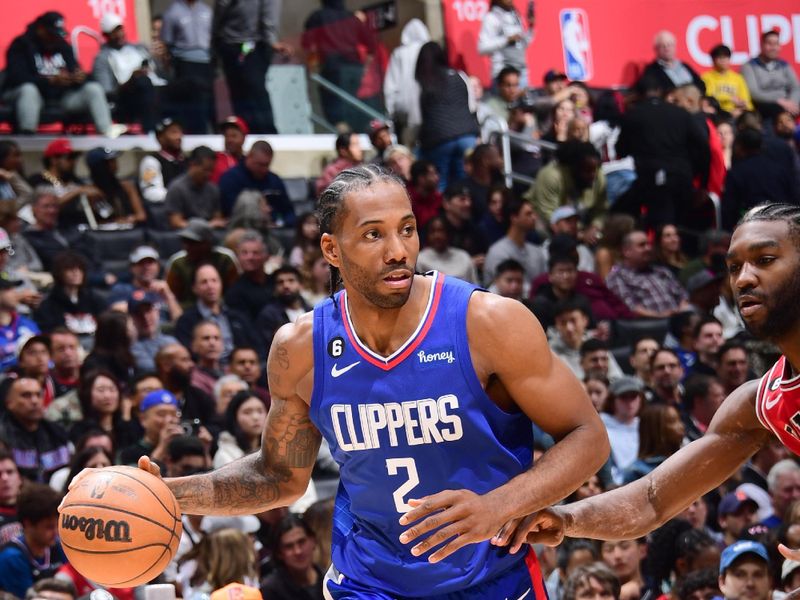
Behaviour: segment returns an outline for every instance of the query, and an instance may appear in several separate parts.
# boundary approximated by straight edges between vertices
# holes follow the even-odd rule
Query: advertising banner
[[[552,68],[561,70],[572,79],[584,81],[594,87],[628,86],[635,81],[645,64],[653,60],[653,38],[659,30],[670,30],[677,37],[677,56],[701,73],[712,66],[708,52],[715,44],[724,43],[732,49],[732,65],[740,65],[759,52],[759,38],[762,32],[775,29],[779,32],[782,57],[800,70],[800,4],[793,0],[534,0],[535,36],[527,51],[530,85],[541,86],[543,73]],[[490,0],[443,0],[446,41],[451,64],[481,78],[485,85],[489,85],[489,57],[478,55],[477,45],[482,19],[489,9]],[[531,0],[515,0],[515,5],[524,22],[531,9]]]

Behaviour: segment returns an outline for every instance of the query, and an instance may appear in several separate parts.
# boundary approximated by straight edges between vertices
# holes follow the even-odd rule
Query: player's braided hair
[[[353,167],[340,172],[321,194],[317,206],[317,215],[321,234],[327,233],[331,234],[337,229],[344,214],[343,205],[344,198],[350,193],[367,188],[377,183],[392,183],[398,185],[405,191],[405,186],[401,179],[385,168],[372,164],[366,164]],[[341,281],[338,268],[330,265],[330,295],[332,299]]]
[[[745,223],[759,221],[786,221],[789,226],[790,234],[794,239],[796,243],[800,246],[800,206],[784,203],[770,203],[756,206],[746,212],[738,222],[737,227]]]

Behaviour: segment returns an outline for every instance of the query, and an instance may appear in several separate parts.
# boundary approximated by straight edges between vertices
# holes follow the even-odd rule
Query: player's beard
[[[796,269],[792,277],[784,285],[771,295],[763,298],[764,306],[766,310],[766,316],[763,322],[759,324],[752,324],[743,319],[746,329],[757,338],[770,341],[774,341],[794,332],[800,318],[800,314],[797,310],[797,302],[800,295],[800,269]]]
[[[408,301],[413,283],[413,274],[411,284],[406,291],[389,294],[381,294],[376,288],[388,272],[398,269],[407,269],[413,273],[414,267],[404,263],[397,263],[376,278],[372,273],[350,262],[342,255],[342,270],[346,272],[348,284],[347,288],[360,294],[376,307],[388,309],[400,308]]]

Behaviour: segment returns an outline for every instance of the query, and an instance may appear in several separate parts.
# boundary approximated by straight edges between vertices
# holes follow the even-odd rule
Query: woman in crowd
[[[323,600],[323,572],[314,562],[314,552],[316,544],[314,533],[307,523],[297,515],[289,515],[279,522],[273,533],[271,546],[273,559],[277,565],[275,571],[266,578],[261,589],[263,597],[272,600]]]
[[[639,419],[639,442],[638,459],[624,470],[623,483],[630,483],[648,474],[670,456],[679,450],[682,444],[685,433],[685,427],[676,407],[664,404],[652,404],[642,408]]]
[[[85,432],[75,443],[75,451],[70,465],[64,467],[53,473],[49,482],[50,486],[57,491],[65,491],[68,485],[76,473],[80,472],[81,468],[77,467],[78,461],[77,456],[85,450],[89,448],[101,448],[111,459],[111,465],[114,461],[115,451],[114,443],[110,434],[96,427],[94,427]],[[92,455],[84,460],[92,462],[102,460],[99,456]],[[73,468],[77,469],[72,473]]]
[[[308,507],[303,516],[303,519],[314,533],[314,537],[316,541],[316,546],[313,554],[315,563],[320,570],[326,571],[331,563],[331,553],[332,537],[333,517],[335,502],[335,497],[330,497],[323,500],[318,500]]]
[[[603,226],[602,235],[597,249],[595,253],[596,271],[599,276],[605,281],[612,268],[621,258],[621,250],[622,242],[625,236],[636,228],[636,221],[632,216],[625,214],[612,214],[606,220]]]
[[[553,143],[560,143],[568,140],[568,125],[576,116],[575,104],[571,99],[567,98],[555,104],[552,110],[552,124],[549,130],[543,135],[541,139]]]
[[[295,236],[292,248],[289,255],[289,263],[299,269],[303,267],[305,254],[320,247],[320,236],[319,223],[316,215],[313,211],[298,217],[297,222]]]
[[[15,199],[21,206],[28,203],[31,199],[33,190],[24,177],[22,173],[23,164],[21,151],[17,143],[11,140],[0,140],[0,203]]]
[[[246,533],[233,528],[224,528],[205,535],[200,542],[185,554],[179,562],[182,566],[189,561],[195,561],[194,573],[182,582],[183,597],[187,600],[207,600],[211,593],[231,583],[238,583],[253,587],[258,587],[256,567],[256,556],[253,541]]]
[[[96,369],[105,369],[111,372],[122,387],[126,389],[128,382],[134,377],[135,360],[131,352],[131,346],[136,340],[136,330],[130,316],[122,312],[111,310],[103,313],[98,317],[94,348],[84,361],[82,368],[84,372]]]
[[[466,75],[449,67],[443,48],[437,42],[427,42],[420,50],[414,77],[419,83],[421,91],[420,101],[422,120],[419,139],[422,157],[432,162],[440,175],[439,190],[443,191],[448,184],[465,178],[464,156],[467,151],[474,147],[479,133],[479,126],[475,114],[476,108]]]
[[[581,81],[572,81],[569,86],[571,91],[570,98],[574,104],[576,116],[588,125],[592,123],[594,119],[593,108],[594,102],[590,91],[587,85]]]
[[[490,187],[487,197],[487,210],[482,219],[479,226],[485,236],[486,242],[489,246],[505,236],[508,228],[503,219],[503,207],[513,198],[513,192],[504,185],[498,184]]]
[[[726,169],[730,170],[732,161],[732,155],[735,136],[733,124],[728,120],[720,120],[716,127],[721,143],[723,151]]]
[[[312,306],[325,299],[329,295],[330,275],[329,265],[323,256],[320,248],[316,247],[308,251],[305,255],[303,264],[300,269],[303,279],[303,288],[300,293],[307,303]]]
[[[585,389],[595,409],[600,413],[606,404],[609,393],[609,382],[606,378],[596,374],[589,374],[584,378],[583,383]]]
[[[112,222],[122,224],[130,224],[137,225],[145,222],[146,216],[142,200],[136,187],[131,181],[121,180],[117,177],[118,166],[117,159],[120,153],[106,148],[99,147],[91,150],[87,153],[85,158],[92,183],[103,193],[103,198],[94,200],[91,205],[95,217],[98,222],[105,223]]]
[[[591,476],[574,492],[564,501],[570,503],[574,502],[593,496],[598,495],[606,491],[606,487],[599,476],[596,474]]]
[[[57,254],[53,261],[52,271],[54,282],[54,286],[34,313],[34,319],[43,331],[47,332],[59,326],[65,326],[73,333],[78,336],[84,346],[90,346],[93,342],[93,336],[97,327],[96,316],[103,311],[105,302],[86,284],[87,264],[86,259],[79,253],[68,250]]]
[[[141,429],[138,423],[131,419],[130,411],[123,403],[120,385],[112,372],[102,369],[84,371],[78,390],[78,396],[81,408],[83,419],[73,425],[70,431],[70,439],[75,440],[81,438],[88,431],[99,429],[109,435],[117,448],[123,448],[136,442],[141,436]]]
[[[682,269],[686,266],[688,259],[681,249],[681,238],[676,226],[672,224],[664,224],[657,228],[656,232],[655,249],[656,260],[659,264],[668,268],[677,278]]]
[[[70,463],[69,471],[67,476],[57,491],[67,494],[69,483],[85,468],[102,468],[110,466],[114,464],[113,458],[111,454],[107,449],[100,446],[89,446],[74,455]],[[53,481],[55,473],[50,482],[51,487],[55,487]]]
[[[267,407],[264,400],[251,391],[245,390],[236,394],[229,403],[225,413],[224,430],[220,433],[218,441],[218,449],[214,456],[213,465],[215,469],[243,456],[260,449],[261,435],[267,415]]]

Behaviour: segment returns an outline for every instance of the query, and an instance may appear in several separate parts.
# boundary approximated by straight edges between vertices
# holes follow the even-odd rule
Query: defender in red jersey
[[[786,204],[772,204],[755,207],[745,214],[733,234],[727,258],[730,282],[741,315],[748,330],[757,337],[777,343],[784,355],[760,381],[747,382],[730,394],[716,414],[704,436],[682,448],[645,477],[618,489],[571,504],[549,508],[524,519],[507,523],[492,541],[499,545],[511,544],[514,552],[525,542],[556,545],[566,536],[609,540],[638,538],[671,519],[697,498],[720,485],[773,436],[777,436],[788,449],[800,455],[800,274],[800,207]],[[800,551],[780,545],[779,549],[786,558],[800,561]]]

